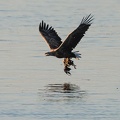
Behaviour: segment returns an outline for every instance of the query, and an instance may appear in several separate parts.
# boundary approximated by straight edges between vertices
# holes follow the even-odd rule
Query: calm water
[[[10,1],[6,0],[1,0],[0,3],[0,120],[74,120],[120,120],[120,7],[120,0],[103,0],[99,1],[93,0],[89,1],[81,0],[71,0],[67,1],[61,0],[19,0],[21,1],[15,0]],[[38,27],[39,23],[43,20],[53,26],[63,40],[67,37],[67,35],[75,29],[79,24],[83,16],[88,15],[89,13],[93,14],[95,19],[92,25],[80,43],[76,48],[82,54],[82,58],[79,60],[74,60],[77,65],[77,69],[71,71],[73,75],[68,76],[64,73],[63,68],[62,59],[57,59],[53,57],[47,57],[43,54],[48,51],[48,47],[39,34]],[[69,83],[74,89],[69,92],[64,92],[62,89],[64,83]]]

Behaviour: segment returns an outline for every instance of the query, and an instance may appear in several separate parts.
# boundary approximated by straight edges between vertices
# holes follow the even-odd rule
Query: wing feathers
[[[62,43],[61,39],[58,35],[57,33],[51,25],[49,28],[49,24],[47,24],[43,21],[41,22],[39,26],[39,30],[41,34],[45,39],[51,49],[63,50],[63,49],[65,50],[72,51],[80,41],[84,35],[85,33],[88,29],[90,25],[91,25],[94,18],[93,17],[90,13],[88,16],[82,18],[80,25],[69,35],[63,43]]]
[[[54,49],[58,48],[61,44],[62,43],[61,39],[58,35],[56,31],[55,31],[53,27],[52,29],[52,25],[50,28],[48,24],[47,24],[43,21],[42,21],[39,26],[39,31],[43,37],[44,37],[50,48],[50,49]]]
[[[83,17],[82,22],[81,20],[81,24],[85,23],[88,24],[92,21],[93,21],[94,17],[93,19],[93,15],[92,17],[90,13],[87,17]]]
[[[89,27],[92,23],[91,23],[93,20],[93,16],[90,15],[92,14],[89,15],[85,17],[84,16],[80,24],[77,29],[74,30],[66,39],[61,45],[58,49],[58,50],[65,49],[69,51],[72,51],[80,41],[82,37],[83,37],[85,33],[88,29]]]

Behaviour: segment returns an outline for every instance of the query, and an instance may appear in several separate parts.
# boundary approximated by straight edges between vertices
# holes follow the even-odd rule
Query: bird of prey
[[[64,58],[64,67],[65,65],[64,69],[65,73],[70,75],[70,71],[71,69],[70,67],[71,65],[75,67],[73,68],[76,68],[76,64],[75,66],[74,63],[71,59],[73,58],[77,58],[79,59],[81,57],[79,51],[72,52],[72,51],[80,41],[92,23],[93,19],[93,17],[90,13],[88,16],[84,17],[83,18],[80,24],[73,32],[69,34],[67,38],[66,38],[64,42],[62,42],[60,37],[59,37],[57,33],[51,25],[50,27],[48,23],[47,25],[42,19],[42,21],[39,25],[39,32],[40,32],[42,36],[48,44],[51,50],[50,52],[46,52],[45,55],[48,56],[54,56],[58,58]]]

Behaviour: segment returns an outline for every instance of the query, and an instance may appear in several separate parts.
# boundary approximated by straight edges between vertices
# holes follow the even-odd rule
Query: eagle
[[[70,75],[71,74],[70,71],[71,70],[70,66],[74,66],[75,70],[76,69],[76,65],[74,63],[71,59],[74,58],[78,59],[81,58],[81,54],[77,51],[72,52],[72,51],[77,45],[80,41],[84,35],[85,33],[91,25],[94,18],[92,18],[94,17],[90,14],[86,16],[82,18],[82,19],[79,26],[71,33],[68,35],[64,42],[62,42],[61,38],[60,38],[55,30],[51,25],[50,27],[48,23],[47,25],[42,19],[42,22],[40,22],[39,27],[39,31],[42,36],[45,40],[49,46],[51,51],[50,52],[46,52],[45,55],[48,56],[54,56],[58,58],[64,58],[64,69],[65,73]]]

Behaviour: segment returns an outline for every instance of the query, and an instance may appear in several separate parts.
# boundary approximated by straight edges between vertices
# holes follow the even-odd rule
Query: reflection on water
[[[62,84],[48,84],[47,87],[46,85],[44,90],[40,89],[39,90],[39,94],[40,98],[43,98],[44,100],[57,101],[63,101],[70,100],[81,99],[85,97],[86,95],[86,91],[82,90],[80,90],[80,87],[74,84],[69,83],[66,83]]]
[[[46,86],[48,91],[55,92],[68,93],[78,92],[80,88],[78,88],[80,87],[74,84],[66,83],[63,84],[49,84]]]

